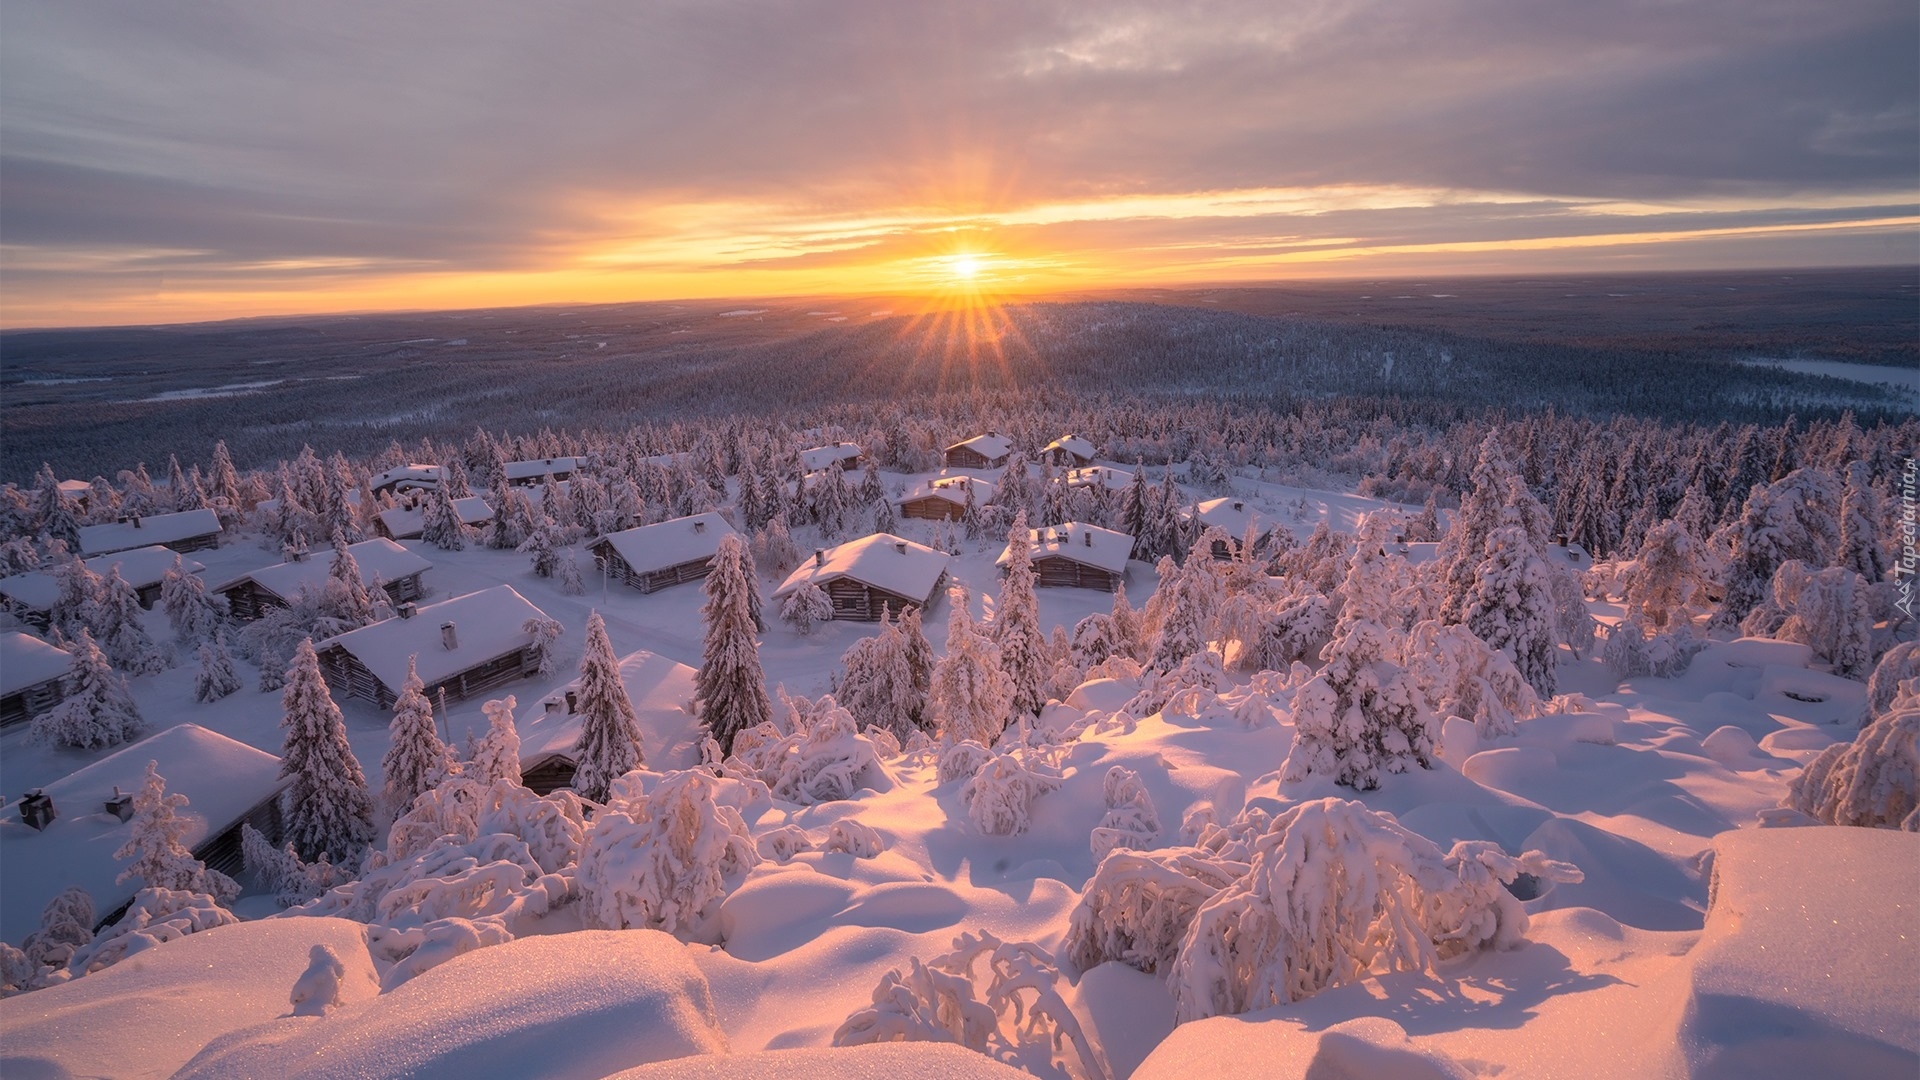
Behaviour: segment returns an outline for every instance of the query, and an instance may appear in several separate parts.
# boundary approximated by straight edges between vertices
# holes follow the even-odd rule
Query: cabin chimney
[[[1239,512],[1244,509],[1244,502],[1236,500],[1231,504],[1234,511]]]
[[[452,651],[458,648],[458,643],[455,622],[447,621],[440,626],[443,645],[447,650]]]
[[[816,568],[824,567],[824,550],[820,549],[816,549],[814,556],[814,563]]]
[[[131,795],[122,793],[119,787],[115,784],[113,796],[105,801],[105,811],[115,816],[122,822],[130,820],[133,812]]]
[[[695,521],[693,524],[693,528],[696,533],[703,533],[707,524],[703,521]]]
[[[895,550],[901,554],[905,554],[907,550],[907,543],[903,540],[899,540],[894,543]]]
[[[141,515],[136,514],[131,516],[131,524],[133,528],[138,529],[142,528],[142,522]]]
[[[418,607],[416,603],[412,601],[402,602],[397,608],[396,611],[399,617],[403,619],[411,619],[417,613]]]
[[[21,817],[24,823],[38,830],[43,830],[54,820],[56,813],[51,799],[40,789],[36,788],[26,793],[23,797],[19,806]]]
[[[1091,547],[1092,545],[1092,539],[1091,532],[1086,532],[1082,534],[1084,543],[1084,546]]]

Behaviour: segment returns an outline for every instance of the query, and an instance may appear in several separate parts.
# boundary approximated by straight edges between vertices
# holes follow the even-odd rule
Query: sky
[[[651,2],[5,0],[0,5],[0,327],[175,322],[263,314],[659,299],[991,289],[1003,293],[1311,278],[1920,264],[1920,7],[1911,0],[1398,0],[1105,3],[1077,0]]]

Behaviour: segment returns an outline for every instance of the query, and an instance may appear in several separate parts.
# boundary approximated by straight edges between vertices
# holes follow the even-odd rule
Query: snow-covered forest
[[[14,671],[58,657],[0,737],[0,783],[16,799],[0,824],[0,1061],[7,1072],[131,1076],[603,1076],[674,1059],[736,1054],[739,1071],[1113,1078],[1268,1074],[1449,1077],[1902,1075],[1920,1053],[1920,957],[1911,886],[1920,863],[1920,624],[1912,613],[1916,419],[1715,400],[1628,413],[1615,400],[1659,379],[1654,362],[1560,382],[1550,409],[1502,373],[1538,362],[1483,348],[1461,376],[1432,344],[1380,336],[1378,385],[1328,382],[1296,363],[1293,398],[986,390],[699,415],[630,427],[491,429],[237,463],[225,444],[82,476],[51,463],[0,491],[0,586]],[[1122,305],[1106,313],[1140,350],[1101,362],[1121,385],[1193,341]],[[178,550],[151,582],[131,567],[142,533]],[[205,547],[163,530],[196,511],[218,531]],[[1281,340],[1241,354],[1313,355]]]

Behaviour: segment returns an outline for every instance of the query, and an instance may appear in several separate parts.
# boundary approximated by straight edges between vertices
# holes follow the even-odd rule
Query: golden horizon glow
[[[1541,199],[1509,193],[1398,186],[1335,185],[1322,188],[1265,188],[1034,202],[984,210],[982,196],[965,197],[965,210],[944,209],[937,198],[880,211],[736,200],[710,200],[644,205],[589,200],[572,208],[579,231],[550,238],[525,268],[463,271],[430,265],[317,258],[222,264],[190,276],[124,272],[125,287],[27,298],[12,288],[0,300],[0,327],[177,322],[239,317],[633,301],[806,296],[923,296],[977,335],[990,325],[977,296],[963,305],[952,293],[991,293],[995,301],[1109,287],[1179,287],[1270,279],[1490,272],[1486,257],[1506,254],[1502,272],[1547,272],[1656,253],[1677,269],[1674,253],[1713,243],[1749,242],[1812,234],[1883,236],[1910,241],[1920,215],[1716,225],[1711,222],[1782,211],[1769,203],[1550,202],[1553,213],[1515,219],[1510,229],[1534,233],[1499,239],[1366,235],[1367,215],[1407,215],[1470,207],[1487,215],[1524,214]],[[140,248],[50,250],[3,245],[0,253],[8,272],[50,271],[116,280],[114,272],[204,253]],[[1900,205],[1885,193],[1836,208]],[[1699,224],[1665,229],[1647,227],[1660,215]]]

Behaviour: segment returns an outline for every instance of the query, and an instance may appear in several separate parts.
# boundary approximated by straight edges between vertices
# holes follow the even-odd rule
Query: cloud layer
[[[51,3],[11,3],[0,31],[0,255],[6,323],[147,319],[333,306],[435,306],[469,292],[487,302],[875,288],[916,284],[959,244],[982,250],[1008,287],[1355,272],[1548,266],[1913,261],[1920,189],[1920,11],[1908,0],[1825,3],[1633,0],[1547,6],[1526,0],[1140,4],[831,2],[523,3]]]

